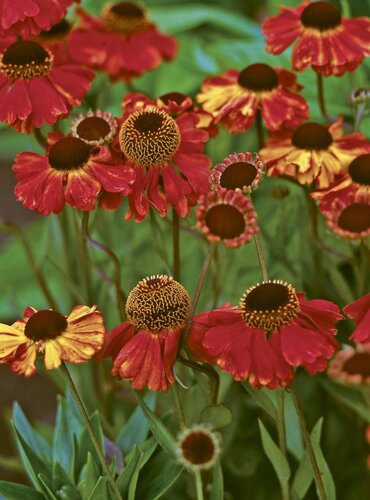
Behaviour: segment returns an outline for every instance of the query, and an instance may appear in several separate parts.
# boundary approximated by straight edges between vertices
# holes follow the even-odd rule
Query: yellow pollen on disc
[[[278,280],[274,280],[255,285],[249,288],[240,300],[239,305],[239,309],[246,324],[252,328],[269,331],[276,331],[281,327],[291,323],[297,315],[300,309],[297,295],[294,288],[288,283]]]
[[[190,309],[190,299],[188,294],[184,287],[170,276],[164,275],[153,275],[140,281],[133,290],[129,293],[126,305],[126,312],[128,320],[139,329],[144,329],[154,332],[159,332],[160,330],[184,326]]]
[[[0,56],[0,71],[12,80],[21,79],[32,79],[38,77],[47,75],[51,67],[54,58],[51,52],[38,43],[33,41],[25,40],[21,40],[14,43],[5,50]]]
[[[132,163],[148,167],[154,166],[159,167],[172,159],[176,153],[180,145],[180,132],[176,121],[168,114],[164,111],[153,107],[145,110],[141,110],[134,113],[123,123],[119,135],[119,141],[121,150]]]

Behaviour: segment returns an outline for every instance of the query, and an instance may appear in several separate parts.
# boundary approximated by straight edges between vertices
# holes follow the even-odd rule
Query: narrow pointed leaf
[[[290,468],[286,458],[284,456],[279,448],[273,440],[267,430],[263,424],[261,420],[258,420],[259,427],[260,429],[263,448],[273,467],[281,484],[289,480],[290,476]]]

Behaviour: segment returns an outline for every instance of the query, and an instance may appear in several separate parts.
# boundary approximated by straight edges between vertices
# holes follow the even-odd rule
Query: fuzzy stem
[[[114,281],[119,316],[121,321],[124,321],[124,309],[127,298],[123,291],[121,287],[121,277],[120,262],[118,258],[114,252],[108,247],[92,238],[90,235],[88,227],[89,219],[89,212],[84,212],[82,222],[82,231],[86,241],[96,248],[106,253],[110,258],[113,262],[115,270]]]
[[[199,300],[201,292],[211,260],[212,259],[213,251],[212,245],[209,245],[208,251],[205,257],[198,279],[193,299],[191,305],[185,328],[180,341],[179,352],[186,341],[186,340],[191,328],[193,317],[194,317]]]
[[[80,412],[86,426],[86,428],[89,434],[96,452],[106,475],[113,492],[115,499],[122,500],[122,497],[119,491],[116,483],[114,479],[107,463],[103,452],[101,448],[94,430],[91,424],[90,420],[83,402],[74,383],[69,371],[67,367],[63,361],[60,368],[62,373],[71,392],[75,402]]]
[[[176,281],[180,281],[180,232],[179,217],[174,208],[173,211],[172,225],[173,247],[173,276]]]
[[[318,73],[317,74],[317,84],[318,98],[320,110],[323,117],[328,121],[330,121],[328,116],[327,114],[324,95],[323,78],[322,74]]]
[[[196,488],[197,500],[204,500],[203,491],[203,487],[201,473],[199,470],[195,470],[197,471],[194,471],[195,481]]]
[[[322,478],[322,474],[319,467],[315,453],[312,446],[310,435],[307,424],[305,418],[302,406],[299,400],[295,390],[292,386],[290,391],[297,415],[299,420],[300,426],[305,444],[306,450],[308,454],[312,467],[316,485],[318,489],[320,500],[328,500]]]
[[[261,270],[262,276],[264,282],[268,281],[268,275],[266,261],[264,255],[260,233],[261,232],[259,232],[254,235],[254,240]],[[250,195],[249,199],[253,209],[255,211],[254,206]]]

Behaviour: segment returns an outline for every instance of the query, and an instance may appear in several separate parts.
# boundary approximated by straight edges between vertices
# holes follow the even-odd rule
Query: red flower
[[[213,364],[217,364],[217,357],[211,356],[208,350],[204,347],[203,343],[204,337],[208,330],[213,326],[217,326],[216,321],[211,321],[209,311],[195,315],[192,321],[191,328],[187,337],[186,342],[188,348],[194,358],[199,362]],[[233,308],[230,303],[226,303],[214,311],[225,310],[232,310]]]
[[[207,78],[202,85],[201,92],[197,97],[204,109],[215,117],[215,123],[220,123],[233,134],[245,131],[251,127],[259,110],[268,129],[277,130],[283,127],[295,127],[308,117],[308,106],[304,99],[296,93],[299,88],[294,75],[286,70],[269,66],[265,64],[253,64],[240,71],[230,70],[220,76]]]
[[[294,132],[288,131],[274,134],[267,140],[265,148],[260,151],[260,155],[267,166],[269,175],[276,176],[284,175],[294,177],[300,184],[309,184],[315,181],[319,189],[326,188],[336,179],[347,171],[348,166],[355,157],[370,151],[370,144],[361,133],[354,133],[343,137],[342,119],[326,127],[320,124],[311,122],[300,125]]]
[[[363,17],[349,19],[342,17],[340,12],[334,4],[326,1],[318,1],[313,3],[307,0],[294,9],[281,7],[281,13],[265,20],[261,26],[266,37],[267,50],[274,54],[280,54],[295,41],[299,39],[293,51],[292,62],[294,70],[303,71],[307,66],[311,66],[315,71],[325,76],[334,75],[338,76],[347,71],[353,72],[362,61],[365,56],[370,54],[370,19]]]
[[[0,57],[0,120],[22,132],[31,132],[34,127],[39,128],[43,123],[53,124],[60,118],[68,115],[71,107],[81,104],[82,100],[90,86],[90,83],[94,76],[92,71],[75,64],[54,64],[54,55],[37,42],[21,40],[13,43],[8,40],[0,42],[2,50]]]
[[[324,204],[320,203],[319,208],[325,217],[328,224],[334,232],[341,237],[352,239],[367,238],[370,234],[370,199],[366,197],[365,198],[359,197],[355,191],[347,189],[339,193],[335,196],[330,196],[330,204],[327,199]]]
[[[0,324],[0,363],[9,363],[11,368],[15,373],[24,374],[27,378],[36,372],[35,362],[38,352],[43,354],[46,369],[51,370],[59,367],[62,361],[73,363],[80,363],[85,362],[93,358],[103,345],[105,329],[101,313],[96,310],[96,306],[90,307],[78,304],[67,317],[58,312],[50,310],[44,310],[38,311],[30,306],[26,308],[23,319],[17,321],[11,326]]]
[[[349,304],[342,309],[346,314],[348,316],[354,320],[356,328],[349,340],[356,342],[366,343],[370,342],[370,293],[355,301]]]
[[[129,167],[115,164],[108,149],[102,146],[92,148],[80,139],[73,137],[65,137],[54,142],[49,149],[46,156],[30,152],[18,153],[13,167],[18,183],[15,189],[16,198],[22,202],[25,207],[36,211],[44,215],[48,215],[52,212],[57,213],[61,211],[66,203],[73,207],[86,211],[94,209],[98,195],[102,188],[109,192],[124,192],[126,195],[131,192],[131,185],[134,180],[134,172]]]
[[[252,385],[258,388],[266,386],[272,389],[278,386],[287,386],[292,382],[294,375],[293,367],[302,366],[312,375],[325,369],[327,362],[336,349],[337,343],[334,337],[336,330],[334,324],[342,317],[339,313],[339,308],[334,304],[325,300],[306,300],[303,293],[296,293],[291,285],[278,281],[270,281],[250,287],[240,301],[239,309],[210,311],[209,317],[217,326],[211,327],[205,335],[203,343],[210,356],[218,358],[217,364],[225,371],[229,371],[236,380],[243,380],[247,378]]]
[[[248,193],[257,188],[262,181],[264,172],[264,164],[256,153],[245,152],[247,153],[234,153],[225,158],[223,162],[218,164],[212,169],[209,182],[212,189],[218,191],[222,189],[229,189],[238,192]]]
[[[163,216],[167,213],[170,203],[181,217],[185,217],[200,195],[208,191],[208,182],[210,163],[210,159],[203,154],[203,144],[209,136],[205,131],[197,129],[198,118],[195,113],[187,112],[175,119],[163,110],[151,104],[147,104],[147,98],[142,102],[141,109],[136,101],[135,106],[136,112],[124,114],[122,126],[119,135],[119,141],[121,150],[125,156],[127,164],[135,170],[136,178],[132,193],[129,197],[130,211],[126,218],[134,216],[136,221],[141,221],[146,217],[150,204]]]
[[[227,246],[231,248],[235,248],[248,243],[259,230],[256,223],[257,215],[253,208],[251,201],[241,193],[224,189],[217,192],[211,192],[206,195],[201,196],[198,201],[199,207],[197,211],[197,215],[198,225],[209,241],[221,241]]]
[[[80,8],[79,12],[82,22],[81,27],[74,31],[71,36],[71,44],[75,45],[80,48],[76,57],[83,64],[88,64],[98,69],[106,71],[112,80],[117,80],[122,78],[127,81],[159,66],[163,59],[171,60],[175,57],[177,50],[177,43],[173,38],[160,33],[152,22],[148,20],[145,10],[139,5],[129,2],[120,2],[116,4],[106,4],[102,11],[102,19],[91,17]]]
[[[129,294],[126,305],[126,313],[129,320],[115,328],[107,337],[108,342],[102,353],[103,357],[112,356],[114,360],[112,374],[132,382],[132,388],[141,389],[148,387],[151,391],[160,390],[167,392],[170,385],[175,382],[173,368],[176,358],[181,334],[186,322],[190,307],[190,300],[185,288],[171,277],[164,275],[158,275],[142,279]]]
[[[72,23],[65,19],[63,19],[46,31],[42,31],[38,36],[34,37],[34,41],[41,43],[45,49],[49,50],[54,55],[54,61],[59,64],[64,63],[76,63],[74,55],[80,48],[76,46],[70,47],[70,36],[72,32]]]
[[[22,0],[18,1],[4,0],[0,0],[0,36],[15,35],[20,35],[24,37],[31,35],[37,35],[43,30],[48,30],[62,19],[66,13],[67,9],[73,2],[73,0],[40,0]]]

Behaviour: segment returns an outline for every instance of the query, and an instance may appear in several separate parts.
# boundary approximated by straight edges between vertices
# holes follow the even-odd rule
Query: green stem
[[[255,121],[257,138],[258,150],[262,149],[264,145],[264,135],[263,131],[262,118],[261,110],[259,107],[257,110]]]
[[[44,148],[48,145],[47,140],[42,134],[39,128],[34,128],[34,135],[39,145],[43,148]]]
[[[266,262],[265,260],[263,251],[261,238],[260,233],[255,233],[254,238],[255,244],[261,270],[262,276],[264,282],[268,281],[268,276]]]
[[[213,254],[213,250],[212,245],[209,245],[208,251],[205,257],[198,279],[194,295],[189,313],[184,331],[181,338],[179,348],[179,352],[184,344],[189,333],[191,328],[193,317],[194,317],[199,300],[202,288],[204,284],[205,279]]]
[[[106,475],[113,492],[115,499],[122,500],[122,497],[120,493],[117,485],[114,479],[107,463],[103,452],[101,448],[95,433],[84,405],[67,367],[63,361],[60,368],[68,386],[71,392],[75,402],[80,412],[85,424],[96,452]]]
[[[219,249],[219,245],[215,244],[217,245],[214,245],[213,266],[212,280],[213,300],[213,305],[212,307],[213,309],[217,307],[219,298],[221,292],[220,281],[220,268]]]
[[[172,225],[173,245],[173,276],[176,281],[180,281],[180,232],[179,217],[174,208],[173,211]]]
[[[323,77],[321,73],[317,73],[317,84],[318,96],[319,106],[322,116],[329,122],[329,118],[327,114],[324,95],[323,81]]]
[[[365,105],[361,103],[362,104],[358,104],[355,109],[356,109],[355,121],[354,128],[354,132],[356,132],[359,130],[362,119],[364,117],[365,113]]]
[[[22,229],[16,225],[8,221],[1,224],[7,232],[14,233],[18,236],[23,246],[25,252],[34,274],[42,292],[43,293],[48,304],[53,310],[58,310],[58,306],[54,298],[49,289],[45,279],[41,271],[38,266],[31,247]]]
[[[197,500],[204,500],[203,491],[203,486],[202,482],[201,473],[199,470],[195,470],[197,471],[194,471],[195,480],[196,490]]]
[[[279,447],[284,457],[287,459],[286,436],[285,426],[284,397],[284,391],[281,389],[277,389],[277,400],[278,404],[277,411],[277,421],[278,437]],[[290,500],[289,481],[287,480],[282,480],[281,482],[282,500]]]
[[[180,426],[181,430],[186,428],[186,423],[185,416],[181,402],[178,385],[174,384],[171,388],[171,392],[176,412],[177,413]]]
[[[359,254],[358,275],[358,281],[357,285],[358,291],[358,296],[361,297],[366,293],[367,287],[367,281],[369,274],[369,270],[370,254],[369,250],[366,245],[366,244],[363,238],[360,243],[359,249],[360,255]]]
[[[320,500],[328,500],[322,478],[322,474],[319,467],[312,445],[310,435],[304,414],[303,409],[297,395],[295,389],[291,386],[290,391],[295,408],[297,416],[299,420],[301,430],[305,444],[306,449],[311,463],[316,484],[319,494]]]
[[[125,320],[124,311],[125,305],[127,298],[121,287],[121,269],[120,262],[118,258],[114,252],[108,247],[92,238],[90,235],[88,227],[89,219],[89,212],[84,212],[82,222],[82,231],[86,241],[96,248],[104,252],[109,256],[112,261],[114,265],[115,272],[114,277],[114,281],[118,311],[121,322]]]

